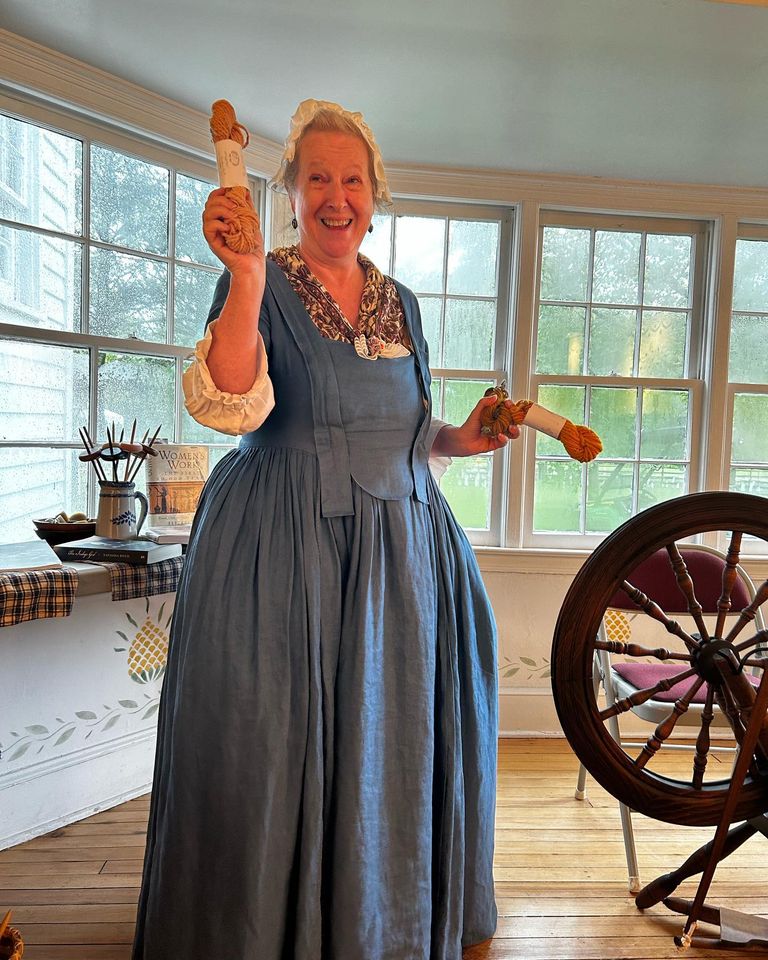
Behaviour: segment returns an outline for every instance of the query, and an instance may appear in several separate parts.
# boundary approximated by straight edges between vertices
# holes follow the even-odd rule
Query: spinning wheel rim
[[[628,520],[598,546],[579,571],[565,596],[556,625],[552,653],[552,686],[560,724],[577,756],[596,780],[616,798],[634,810],[665,822],[704,827],[718,823],[730,779],[706,782],[698,789],[644,768],[640,770],[609,733],[604,719],[599,716],[593,685],[593,658],[600,622],[610,600],[630,571],[661,547],[697,534],[723,530],[746,533],[768,541],[768,500],[745,494],[716,492],[690,495],[661,503]],[[734,821],[750,818],[768,809],[768,777],[747,780],[740,794]]]

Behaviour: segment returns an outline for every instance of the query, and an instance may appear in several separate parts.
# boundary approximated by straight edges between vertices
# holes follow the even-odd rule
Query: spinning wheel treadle
[[[731,596],[745,535],[768,541],[768,500],[750,495],[718,492],[689,495],[652,507],[623,524],[594,551],[576,577],[563,602],[555,630],[552,657],[552,687],[561,725],[575,753],[593,777],[621,803],[654,819],[685,825],[703,826],[720,824],[731,780],[705,778],[712,736],[708,719],[714,703],[725,713],[738,741],[742,741],[757,693],[744,672],[754,671],[759,681],[764,668],[759,648],[768,648],[767,632],[755,630],[754,614],[768,598],[768,580],[758,587],[755,598],[745,609],[731,609]],[[692,691],[709,687],[700,725],[686,728],[696,743],[688,779],[675,779],[654,770],[664,755],[666,741],[687,709],[693,692],[669,704],[669,716],[652,732],[643,748],[622,748],[607,729],[610,711],[598,702],[593,681],[593,660],[597,649],[606,649],[623,658],[651,658],[680,666],[675,676],[693,679]],[[728,552],[716,618],[704,618],[697,609],[696,585],[679,553],[680,542],[697,534],[723,532]],[[693,629],[667,615],[659,604],[631,588],[631,571],[657,550],[665,550],[685,599]],[[599,626],[616,590],[627,592],[653,625],[654,641],[637,644],[605,644],[598,640]],[[768,724],[763,722],[750,767],[730,818],[731,822],[754,818],[768,811]],[[631,708],[624,699],[612,711],[620,715]]]

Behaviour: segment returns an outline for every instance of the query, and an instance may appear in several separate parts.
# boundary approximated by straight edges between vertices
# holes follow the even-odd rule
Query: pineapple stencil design
[[[604,616],[604,622],[607,638],[612,641],[617,641],[625,643],[630,641],[632,632],[629,618],[623,611],[616,609],[609,609]]]
[[[162,604],[157,614],[156,621],[150,614],[149,598],[146,598],[146,610],[145,619],[141,627],[127,611],[125,616],[136,632],[130,641],[128,635],[117,630],[119,636],[129,643],[127,662],[129,677],[137,683],[144,684],[161,678],[165,672],[169,639],[167,631],[172,618],[172,612],[163,623],[165,603]],[[126,647],[120,648],[115,647],[116,651],[124,651]]]

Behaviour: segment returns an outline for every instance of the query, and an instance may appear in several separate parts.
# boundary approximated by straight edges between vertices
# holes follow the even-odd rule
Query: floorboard
[[[464,960],[661,960],[681,957],[672,940],[682,927],[682,918],[659,906],[640,913],[628,893],[617,803],[590,779],[586,801],[573,799],[577,763],[563,740],[502,740],[500,747],[495,866],[499,923],[494,939],[465,950]],[[24,960],[129,960],[149,804],[145,796],[0,853],[0,914],[10,907],[27,943]],[[767,849],[764,837],[753,838],[719,868],[709,901],[729,908],[768,916]],[[634,817],[642,877],[646,881],[679,865],[697,847],[712,838],[712,828],[685,828]],[[728,949],[715,942],[716,929],[702,924],[689,955],[692,960],[725,960],[768,955],[764,948]],[[691,757],[681,754],[665,762],[665,771],[687,770]],[[692,900],[696,882],[687,882],[677,893]]]

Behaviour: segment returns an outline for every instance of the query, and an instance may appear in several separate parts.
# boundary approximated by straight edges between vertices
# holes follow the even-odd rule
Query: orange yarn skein
[[[496,395],[498,401],[495,405],[486,407],[481,413],[481,432],[487,435],[497,436],[507,431],[510,425],[534,425],[526,422],[526,417],[532,407],[544,410],[530,400],[521,400],[508,405],[509,396],[503,384],[485,391],[484,397]],[[598,435],[588,427],[573,424],[570,420],[559,418],[562,423],[556,438],[560,440],[571,458],[583,463],[592,461],[602,450],[602,443]]]
[[[227,196],[237,204],[230,232],[225,238],[226,245],[236,253],[252,253],[257,251],[261,244],[259,220],[250,197],[241,150],[250,142],[247,129],[237,121],[234,108],[227,100],[217,100],[211,105],[210,130],[214,144],[229,145],[232,149],[224,150],[217,149],[217,161],[220,185],[228,188]]]

